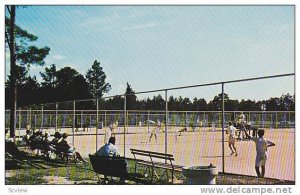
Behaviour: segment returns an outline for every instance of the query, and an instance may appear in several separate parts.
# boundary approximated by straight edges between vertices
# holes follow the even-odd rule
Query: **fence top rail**
[[[138,94],[149,93],[165,91],[175,90],[182,89],[191,88],[207,86],[218,85],[233,83],[239,82],[243,82],[257,80],[267,79],[274,78],[290,76],[294,76],[296,74],[294,73],[290,73],[286,74],[282,74],[269,76],[260,77],[256,77],[244,79],[240,79],[227,81],[219,82],[210,83],[194,85],[185,86],[169,88],[154,90],[144,91],[140,92],[136,92],[133,94]]]

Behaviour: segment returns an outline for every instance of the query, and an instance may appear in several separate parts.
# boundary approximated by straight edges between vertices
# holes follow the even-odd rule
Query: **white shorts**
[[[233,136],[229,136],[229,143],[231,144],[235,144],[235,137]]]
[[[151,132],[151,134],[156,134],[157,133],[157,129],[155,128],[153,128]]]
[[[266,164],[267,156],[265,155],[261,155],[257,154],[255,164],[256,167],[265,166]]]

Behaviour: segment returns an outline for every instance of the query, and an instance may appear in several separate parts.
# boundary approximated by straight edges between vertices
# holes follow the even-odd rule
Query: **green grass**
[[[67,166],[65,162],[60,162],[57,160],[52,160],[50,161],[40,157],[34,157],[33,159],[29,160],[16,161],[12,159],[6,159],[6,164],[11,165],[10,168],[6,168],[5,181],[5,185],[30,185],[53,184],[77,184],[92,185],[99,184],[98,179],[96,175],[93,171],[90,162],[84,163],[77,163],[71,162]],[[275,184],[283,184],[294,185],[295,181],[283,181],[275,179],[261,178],[259,179],[255,177],[231,174],[220,174],[217,178],[217,184],[224,185],[242,185],[249,184],[253,185],[260,184],[268,185]],[[159,180],[154,176],[151,182],[151,172],[147,171],[145,166],[138,166],[137,171],[137,175],[134,174],[135,166],[134,160],[127,160],[130,179],[125,183],[127,184],[150,185],[155,184],[163,185],[170,184],[171,174],[172,173],[168,172],[169,178],[165,176]],[[181,172],[174,172],[177,179],[181,180],[185,179]],[[109,182],[109,184],[122,184],[117,177],[114,180]],[[154,169],[160,177],[165,170],[162,169]],[[148,173],[148,177],[144,176]],[[101,184],[105,184],[102,180]]]
[[[98,180],[97,176],[92,169],[90,162],[84,163],[79,163],[69,162],[68,166],[64,161],[63,163],[56,160],[52,160],[50,161],[40,157],[36,157],[30,160],[25,160],[19,161],[18,166],[10,170],[6,170],[8,174],[6,174],[5,181],[6,185],[26,185],[47,184],[48,182],[44,177],[63,178],[67,181],[71,182],[66,184],[72,184],[76,182],[78,184],[82,183],[87,184],[97,184]],[[134,173],[135,164],[134,160],[127,160],[128,166],[128,171],[130,176],[130,180],[128,184],[169,184],[165,175],[160,181],[154,175],[152,183],[151,180],[151,173],[147,170],[148,177],[144,177],[146,168],[145,166],[138,166],[136,176]],[[155,169],[158,175],[162,175],[164,170],[160,169]],[[181,173],[176,173],[176,178],[182,178]],[[55,184],[65,184],[59,181]],[[119,180],[115,178],[116,185]],[[170,179],[172,173],[168,173]]]

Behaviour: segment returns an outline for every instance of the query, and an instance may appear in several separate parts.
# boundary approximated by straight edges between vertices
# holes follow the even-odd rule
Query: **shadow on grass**
[[[172,184],[170,180],[171,178],[171,173],[167,176],[163,174],[165,170],[157,168],[155,171],[161,177],[157,178],[154,174],[153,176],[146,166],[137,166],[137,174],[135,174],[135,161],[128,159],[127,162],[129,175],[125,183],[118,178],[109,178],[108,182],[104,181],[104,176],[100,175],[101,179],[99,181],[91,166],[90,162],[84,163],[71,163],[67,164],[59,160],[51,160],[38,156],[33,158],[20,160],[16,159],[8,158],[5,159],[5,167],[6,171],[5,176],[5,183],[8,185],[39,185],[46,184],[57,185],[61,184],[66,185],[66,184],[75,185],[130,185],[130,184],[137,185],[168,185]],[[294,185],[296,181],[285,181],[276,179],[264,178],[259,178],[251,176],[232,174],[219,174],[216,179],[218,185],[290,185]],[[175,172],[176,180],[181,182],[175,184],[182,184],[182,182],[185,179],[181,172]]]

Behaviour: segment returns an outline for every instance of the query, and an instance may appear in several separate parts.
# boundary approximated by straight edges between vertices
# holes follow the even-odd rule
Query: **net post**
[[[224,149],[225,141],[224,132],[225,128],[224,113],[225,108],[223,107],[225,106],[224,103],[224,83],[222,83],[222,172],[225,173],[225,154]]]

